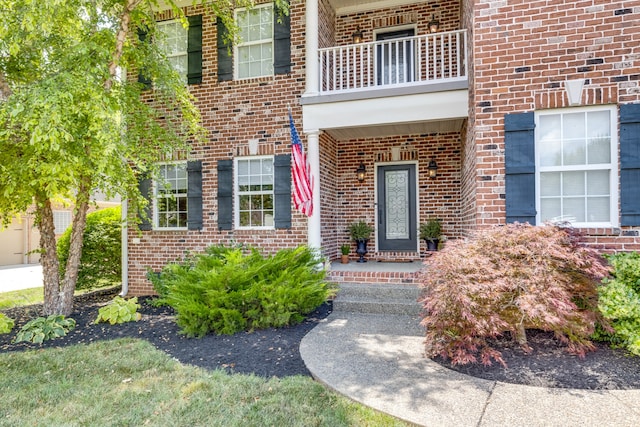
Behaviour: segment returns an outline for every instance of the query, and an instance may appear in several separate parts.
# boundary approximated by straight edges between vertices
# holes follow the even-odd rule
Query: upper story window
[[[274,75],[274,25],[273,4],[265,4],[256,7],[251,10],[241,9],[236,11],[236,19],[240,32],[241,42],[235,48],[235,56],[237,60],[235,64],[235,73],[237,79],[243,79]]]
[[[536,113],[536,177],[538,200],[538,223],[551,220],[562,220],[571,222],[575,226],[591,227],[606,226],[616,226],[618,221],[617,190],[618,177],[616,119],[616,111],[614,107],[588,107],[540,112]]]
[[[72,221],[72,216],[70,211],[53,211],[53,214],[55,233],[57,235],[64,233],[69,226],[71,225]]]
[[[188,184],[186,162],[181,163],[159,165],[159,177],[154,184],[155,203],[154,204],[154,227],[160,229],[183,229],[187,227],[187,219],[188,207],[187,190]]]
[[[272,156],[261,157],[241,158],[236,159],[236,224],[237,228],[274,228],[274,162]]]
[[[159,45],[176,71],[186,82],[188,69],[188,30],[184,28],[180,21],[176,20],[158,22],[158,30],[163,35],[159,39]]]

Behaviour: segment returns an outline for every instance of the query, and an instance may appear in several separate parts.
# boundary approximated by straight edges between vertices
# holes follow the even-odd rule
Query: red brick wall
[[[640,101],[640,1],[597,1],[557,2],[518,0],[507,1],[475,0],[473,7],[473,21],[472,54],[474,67],[470,132],[466,141],[469,155],[473,143],[477,155],[476,208],[477,225],[481,227],[505,222],[504,180],[504,114],[568,106],[563,84],[566,79],[586,79],[581,105],[616,104]],[[611,249],[627,249],[639,243],[634,236],[614,237],[624,234],[635,234],[636,230],[614,229],[603,231],[587,230],[592,236],[591,240],[594,244]],[[470,2],[463,3],[465,13],[470,10]],[[465,155],[465,160],[471,162],[470,157]]]
[[[217,39],[215,17],[203,15],[203,82],[189,87],[201,112],[203,124],[209,133],[204,144],[194,147],[189,157],[203,160],[203,229],[199,231],[155,231],[139,233],[135,227],[129,230],[129,290],[132,295],[151,294],[152,288],[146,277],[147,269],[158,270],[169,261],[182,258],[189,251],[201,251],[209,245],[234,241],[259,246],[266,251],[274,251],[281,248],[296,246],[307,242],[307,219],[292,207],[292,228],[285,230],[245,230],[219,231],[217,223],[217,183],[216,160],[248,155],[248,139],[259,139],[259,154],[285,154],[290,152],[290,137],[286,107],[291,106],[298,130],[302,128],[302,116],[298,101],[304,90],[304,33],[305,19],[303,2],[291,2],[291,48],[292,74],[218,83],[217,78]],[[187,8],[187,15],[202,13],[200,8]]]

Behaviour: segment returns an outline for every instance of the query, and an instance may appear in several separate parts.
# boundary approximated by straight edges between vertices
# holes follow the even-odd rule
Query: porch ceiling
[[[357,127],[334,129],[329,129],[325,131],[338,141],[364,138],[385,137],[395,135],[410,135],[421,134],[442,133],[457,132],[461,131],[465,119],[451,119],[438,121],[409,123],[393,124],[377,126]]]
[[[424,0],[329,0],[329,2],[338,15],[342,15],[355,12],[365,11],[391,7],[411,4],[424,2]]]

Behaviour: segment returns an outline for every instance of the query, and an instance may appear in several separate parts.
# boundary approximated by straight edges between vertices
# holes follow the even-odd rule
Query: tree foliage
[[[41,239],[41,260],[44,272],[45,314],[67,314],[71,312],[90,194],[97,189],[110,196],[117,194],[134,202],[144,203],[137,190],[137,180],[140,174],[153,171],[154,164],[168,154],[188,149],[188,142],[203,140],[203,132],[193,98],[156,43],[142,42],[136,35],[141,28],[148,33],[147,41],[161,37],[156,30],[153,8],[159,4],[152,0],[0,0],[0,154],[0,223],[7,224],[15,214],[30,210],[34,212]],[[60,279],[53,224],[52,201],[61,197],[71,200],[75,206],[67,265]],[[206,5],[205,10],[220,17],[233,32],[233,2],[215,1]],[[146,88],[135,79],[136,70],[142,70],[153,81],[152,96],[156,102],[147,102],[141,93]],[[187,25],[181,10],[170,0],[164,2]],[[241,0],[234,5],[248,6],[251,0]],[[133,78],[124,78],[125,70]]]
[[[420,278],[424,291],[423,299],[424,317],[422,323],[426,328],[427,353],[431,356],[441,356],[457,364],[480,362],[488,365],[493,360],[505,364],[500,352],[492,347],[489,340],[508,332],[527,350],[526,328],[552,331],[559,340],[567,345],[568,351],[582,356],[594,346],[589,340],[598,319],[598,302],[597,285],[609,271],[605,260],[593,250],[581,245],[581,236],[576,230],[549,225],[538,227],[521,224],[511,224],[482,231],[468,241],[450,241],[444,250],[433,256]]]

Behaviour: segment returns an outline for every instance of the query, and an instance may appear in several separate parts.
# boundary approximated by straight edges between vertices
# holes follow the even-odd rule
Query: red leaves
[[[610,272],[606,262],[597,252],[582,245],[580,235],[576,230],[549,225],[537,227],[521,224],[513,224],[482,231],[468,241],[449,242],[446,248],[430,259],[429,266],[421,275],[424,296],[422,302],[425,314],[422,323],[427,329],[426,340],[428,356],[440,355],[451,360],[453,364],[477,363],[479,355],[480,362],[487,365],[494,361],[505,364],[498,350],[491,348],[487,340],[509,332],[514,336],[523,327],[553,331],[571,353],[583,355],[594,347],[588,339],[593,332],[597,309],[597,283]]]

